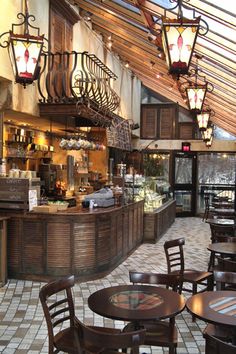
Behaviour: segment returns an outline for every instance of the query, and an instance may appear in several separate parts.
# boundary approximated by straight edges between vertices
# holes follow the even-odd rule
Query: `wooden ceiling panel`
[[[128,61],[130,66],[130,70],[140,79],[145,86],[175,102],[187,109],[186,103],[179,91],[178,86],[182,79],[177,83],[173,80],[172,76],[168,75],[167,68],[163,54],[159,49],[159,39],[155,42],[150,35],[151,28],[160,27],[159,25],[153,25],[153,16],[157,17],[164,14],[164,9],[159,6],[152,1],[146,0],[125,0],[121,1],[113,0],[76,0],[82,17],[87,10],[92,14],[92,28],[103,35],[105,45],[109,35],[112,35],[113,44],[112,49],[120,58],[124,62]],[[205,37],[200,36],[196,44],[195,51],[202,56],[197,63],[194,57],[192,61],[192,69],[197,65],[201,68],[202,74],[206,76],[206,80],[212,83],[216,87],[212,93],[207,93],[206,100],[208,105],[215,111],[215,115],[212,119],[216,124],[236,136],[236,70],[236,43],[235,38],[227,37],[227,31],[236,31],[236,26],[235,21],[231,21],[234,17],[230,11],[224,11],[218,7],[215,12],[212,4],[206,1],[202,1],[190,0],[187,5],[193,8],[196,7],[196,11],[213,23],[219,20],[220,26],[225,26],[225,33],[221,33],[217,28],[210,28],[209,34]],[[171,17],[175,17],[174,13],[167,11],[167,14]],[[135,6],[138,11],[128,5]]]

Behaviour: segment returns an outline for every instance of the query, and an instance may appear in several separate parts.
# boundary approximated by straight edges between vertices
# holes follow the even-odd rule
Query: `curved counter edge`
[[[4,216],[10,217],[8,221],[8,274],[10,278],[44,281],[73,274],[78,280],[85,281],[101,277],[107,274],[127,258],[143,241],[143,208],[144,202],[142,201],[120,207],[116,207],[92,212],[78,213],[74,212],[44,213],[17,213],[13,211],[4,212]]]
[[[143,241],[149,243],[156,243],[162,236],[172,224],[175,220],[176,212],[176,201],[174,200],[169,200],[160,207],[155,210],[152,212],[144,212],[144,232]]]

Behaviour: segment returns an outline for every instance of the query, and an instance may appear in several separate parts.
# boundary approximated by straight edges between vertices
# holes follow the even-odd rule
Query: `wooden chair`
[[[216,285],[216,290],[236,290],[236,273],[232,272],[215,271],[213,272]],[[208,345],[210,349],[211,337],[213,336],[219,339],[223,340],[230,341],[232,337],[232,333],[230,329],[227,327],[212,324],[208,324],[203,333],[203,335],[206,340],[206,346],[208,340]],[[215,353],[214,351],[208,352],[211,353]]]
[[[232,260],[228,258],[223,258],[219,256],[217,256],[218,263],[217,270],[218,270],[226,272],[236,272],[236,261]]]
[[[208,194],[207,194],[205,195],[204,196],[204,200],[205,208],[203,216],[202,221],[204,221],[209,218],[209,215],[212,214],[213,210],[214,212],[214,207],[213,209],[210,203],[210,198]]]
[[[116,334],[112,333],[101,332],[95,328],[93,328],[86,326],[80,322],[79,325],[79,330],[81,341],[81,345],[84,349],[83,353],[96,353],[97,348],[101,348],[98,353],[101,354],[105,354],[126,353],[128,348],[132,354],[138,354],[140,345],[144,344],[146,331],[145,329],[142,329],[134,331],[117,333]]]
[[[235,237],[235,226],[233,225],[222,225],[210,224],[211,234],[211,239],[212,243],[217,242],[228,242],[227,239],[227,237]],[[226,241],[222,240],[225,238]]]
[[[173,240],[164,242],[164,248],[166,256],[167,264],[168,274],[176,274],[182,276],[183,283],[189,283],[192,285],[191,289],[182,287],[182,291],[192,292],[190,293],[194,294],[208,290],[213,290],[213,276],[211,272],[188,269],[185,269],[184,258],[183,246],[185,243],[185,239],[183,238]],[[198,285],[204,285],[204,288],[198,291]]]
[[[165,288],[170,288],[174,291],[176,292],[180,292],[181,290],[182,280],[181,276],[177,275],[158,273],[151,273],[145,272],[145,273],[133,271],[129,271],[129,276],[130,282],[134,283],[132,284],[138,283],[143,284],[164,285],[167,287]]]
[[[214,276],[214,279],[216,283],[216,290],[236,290],[236,272],[222,271],[215,271],[213,272]]]
[[[205,338],[205,354],[235,354],[236,352],[236,346],[233,345],[229,342],[224,341],[214,336],[208,335],[206,335]]]
[[[175,325],[175,318],[172,318],[167,321],[161,320],[144,321],[140,322],[140,326],[143,326],[146,330],[145,344],[154,346],[169,347],[169,354],[175,354],[177,346],[178,338],[177,329]],[[175,291],[181,291],[182,284],[182,280],[181,276],[157,273],[145,273],[130,271],[129,276],[130,280],[133,284],[138,283],[144,284],[163,285],[170,288]],[[130,330],[132,324],[128,324],[125,330]]]
[[[211,230],[211,239],[212,243],[225,242],[236,242],[235,231],[235,226],[227,225],[229,226],[223,225],[215,225],[211,224],[210,226]],[[217,255],[213,252],[211,252],[208,268],[208,271],[211,271],[215,269],[215,259]]]
[[[75,315],[73,298],[71,289],[74,285],[74,276],[70,276],[49,283],[45,285],[40,289],[39,296],[47,323],[49,347],[48,352],[50,354],[57,353],[60,351],[70,353],[81,353],[81,350],[85,350],[81,346],[81,341],[78,328],[82,325],[81,324]],[[122,332],[117,329],[98,327],[93,327],[95,330],[116,335]],[[94,353],[102,348],[93,345],[93,348],[88,348],[94,350]]]
[[[213,276],[211,272],[188,269],[185,269],[184,256],[183,247],[185,243],[185,238],[180,238],[164,242],[164,248],[167,262],[167,266],[168,274],[176,274],[182,276],[183,283],[191,283],[191,288],[184,287],[184,284],[181,288],[181,291],[191,292],[192,294],[196,294],[200,292],[213,290],[214,285]],[[197,289],[199,285],[204,287],[200,290]],[[192,320],[195,321],[195,316],[192,316]]]

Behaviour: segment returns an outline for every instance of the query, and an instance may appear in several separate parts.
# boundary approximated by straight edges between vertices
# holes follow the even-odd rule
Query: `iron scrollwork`
[[[111,119],[105,119],[105,115],[110,115],[120,106],[120,99],[111,86],[111,81],[117,79],[117,76],[99,59],[95,55],[84,52],[81,53],[73,51],[74,52],[52,53],[48,52],[41,55],[41,69],[38,82],[39,93],[41,97],[40,103],[76,103],[78,115],[83,114],[84,109],[91,120],[92,119],[95,124],[107,126],[111,125]]]

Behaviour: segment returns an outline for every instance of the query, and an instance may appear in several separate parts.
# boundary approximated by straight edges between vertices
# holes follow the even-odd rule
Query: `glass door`
[[[197,162],[196,154],[192,153],[175,152],[174,157],[174,184],[173,182],[174,190],[174,194],[176,201],[176,212],[177,216],[190,216],[195,215],[196,209],[196,160]]]

